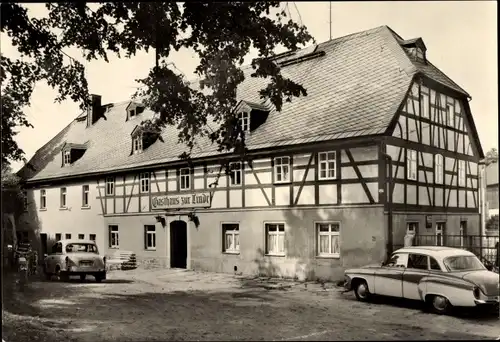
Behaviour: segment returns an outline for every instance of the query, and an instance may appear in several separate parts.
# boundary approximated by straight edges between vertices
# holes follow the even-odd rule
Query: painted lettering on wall
[[[204,193],[188,194],[182,194],[163,196],[153,196],[151,200],[151,207],[153,210],[164,209],[192,208],[206,208],[211,206],[211,197],[209,192]]]

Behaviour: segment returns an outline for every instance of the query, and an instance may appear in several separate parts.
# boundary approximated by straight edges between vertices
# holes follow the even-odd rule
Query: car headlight
[[[479,287],[475,286],[474,286],[473,290],[473,294],[476,299],[479,299],[480,297],[480,291]]]

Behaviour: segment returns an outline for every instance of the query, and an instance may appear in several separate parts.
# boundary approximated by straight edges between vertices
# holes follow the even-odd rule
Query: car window
[[[444,264],[449,271],[464,271],[481,270],[485,270],[486,268],[476,256],[472,255],[459,255],[457,256],[448,257],[444,259]]]
[[[52,246],[51,250],[51,254],[62,253],[62,247],[60,243],[56,243]]]
[[[388,267],[406,267],[407,265],[408,255],[404,253],[396,253],[392,255],[388,262],[387,261],[384,265]]]
[[[66,252],[69,253],[98,253],[97,250],[97,246],[93,244],[87,243],[71,243],[73,244],[68,244],[66,247]]]
[[[438,262],[432,257],[430,257],[430,269],[432,270],[436,270],[441,271],[441,268]]]
[[[416,254],[409,254],[408,263],[408,268],[418,269],[427,270],[428,268],[428,258],[426,255]]]

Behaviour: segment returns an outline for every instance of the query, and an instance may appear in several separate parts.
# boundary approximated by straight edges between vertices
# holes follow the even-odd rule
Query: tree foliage
[[[1,205],[3,214],[12,214],[17,218],[24,210],[24,194],[21,188],[20,180],[18,176],[12,173],[10,167],[5,164],[2,165],[1,180],[1,184],[2,198]]]
[[[489,217],[486,223],[486,229],[489,230],[494,231],[498,231],[499,229],[499,215],[494,215],[490,217]]]
[[[35,84],[42,79],[58,91],[57,101],[70,99],[79,103],[83,109],[89,105],[88,86],[81,63],[64,55],[63,48],[78,47],[87,61],[101,59],[108,61],[109,55],[130,58],[140,51],[155,51],[156,60],[147,77],[137,81],[143,85],[137,94],[148,108],[158,114],[149,124],[161,129],[168,125],[176,125],[179,130],[179,140],[191,149],[195,146],[197,136],[208,136],[223,151],[245,153],[244,132],[238,127],[233,110],[236,104],[236,88],[245,78],[241,68],[245,57],[253,46],[258,52],[258,57],[252,60],[253,77],[268,78],[267,86],[259,91],[260,97],[271,101],[278,111],[285,101],[291,101],[293,97],[308,95],[303,86],[283,76],[279,66],[270,59],[279,45],[291,51],[313,39],[306,28],[287,18],[278,1],[246,2],[118,2],[94,4],[92,10],[86,2],[46,3],[49,15],[43,18],[31,18],[23,4],[1,3],[1,30],[8,35],[24,60],[13,60],[1,55],[2,106],[2,162],[21,159],[24,153],[14,141],[15,127],[30,125],[21,109],[29,104]],[[199,85],[190,84],[169,63],[170,53],[189,47],[201,58],[195,72],[199,79]],[[206,123],[213,121],[217,124],[207,129]]]
[[[493,162],[498,162],[498,152],[496,148],[492,148],[486,153],[485,157],[485,161],[486,165],[490,164]]]

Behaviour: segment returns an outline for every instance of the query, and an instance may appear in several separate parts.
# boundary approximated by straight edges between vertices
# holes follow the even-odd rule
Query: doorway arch
[[[175,220],[170,223],[170,268],[180,268],[187,269],[187,223],[182,220]]]

